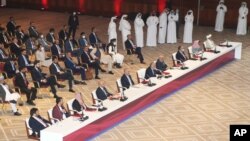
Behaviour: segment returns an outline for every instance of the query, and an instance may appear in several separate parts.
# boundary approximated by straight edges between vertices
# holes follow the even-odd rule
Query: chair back
[[[96,105],[99,103],[97,99],[98,99],[96,94],[96,90],[94,90],[94,92],[93,90],[91,94],[92,96],[93,104]]]
[[[73,115],[74,114],[73,109],[73,105],[72,107],[73,103],[73,102],[75,99],[74,98],[70,100],[67,102],[67,107],[70,113],[70,115]]]
[[[39,138],[34,136],[32,136],[33,131],[32,130],[29,125],[29,118],[26,118],[25,121],[25,127],[27,135],[28,138],[31,139],[39,140]],[[36,134],[37,136],[37,133]]]
[[[144,68],[140,69],[136,72],[137,76],[138,83],[144,82],[143,81],[145,76],[146,70],[147,69]]]
[[[178,66],[177,60],[176,57],[177,52],[173,53],[172,56],[173,66]]]
[[[120,78],[116,80],[116,83],[118,92],[122,92],[123,90],[121,82],[121,79]]]
[[[53,109],[52,108],[47,111],[49,121],[53,124],[55,124],[57,122],[53,119],[52,112]]]
[[[188,47],[188,50],[189,58],[194,58],[193,51],[192,50],[192,46]]]

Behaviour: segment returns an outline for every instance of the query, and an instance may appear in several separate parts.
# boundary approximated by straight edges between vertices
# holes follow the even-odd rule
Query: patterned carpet
[[[250,58],[250,33],[246,36],[235,36],[236,29],[226,29],[221,33],[214,32],[212,27],[204,27],[194,26],[194,39],[204,40],[206,34],[212,33],[216,44],[225,40],[243,42],[242,59],[233,61],[203,78],[178,91],[172,95],[122,123],[93,139],[97,141],[125,141],[129,140],[142,141],[166,141],[199,141],[203,140],[212,141],[225,141],[229,140],[229,124],[250,124]],[[67,21],[68,13],[45,12],[20,9],[0,9],[0,24],[4,25],[10,16],[14,16],[17,23],[22,25],[26,31],[29,20],[35,21],[38,30],[46,34],[50,27],[55,27],[57,32]],[[20,111],[23,115],[19,117],[14,117],[11,112],[9,106],[6,106],[5,111],[0,111],[0,141],[28,141],[23,120],[29,116],[29,110],[33,107],[25,105],[22,107],[18,107]],[[152,48],[147,47],[143,48],[143,53],[147,64],[156,59],[160,54],[164,55],[167,63],[170,67],[172,63],[170,56],[173,52],[177,50],[178,45],[189,46],[189,44],[177,43],[179,44],[166,44],[158,45],[158,47]],[[82,31],[89,33],[92,26],[96,26],[99,30],[99,36],[103,41],[107,41],[107,30],[109,19],[101,17],[80,16],[80,26],[77,35]],[[106,82],[110,91],[115,92],[116,90],[115,80],[123,74],[122,69],[114,69],[115,75],[101,73],[100,77]],[[95,80],[89,80],[86,86],[74,86],[74,90],[84,92],[84,99],[89,105],[92,102],[90,92],[96,88],[97,84]],[[47,118],[47,110],[54,106],[55,100],[52,98],[43,98],[35,101],[42,115]],[[140,68],[148,66],[137,63],[133,65],[124,64],[123,68],[130,67],[132,76],[136,81],[135,72]],[[59,90],[59,96],[63,96],[66,101],[74,97],[74,94],[70,93],[65,88]],[[118,36],[119,46],[119,52],[126,54],[121,48],[121,36],[119,32]],[[180,33],[183,34],[183,24],[180,28]],[[42,92],[47,94],[47,91]]]

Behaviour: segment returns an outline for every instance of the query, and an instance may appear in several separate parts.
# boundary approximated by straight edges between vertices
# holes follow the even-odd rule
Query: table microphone
[[[82,108],[82,115],[79,120],[83,122],[84,121],[88,119],[89,117],[88,116],[84,116],[84,113]]]
[[[149,79],[148,78],[149,82],[148,80],[148,86],[151,86],[149,87],[154,86],[157,84],[151,82],[150,76],[147,74],[146,75]]]
[[[120,87],[119,85],[119,88],[122,88],[120,101],[123,102],[127,100],[128,98],[125,96],[124,91],[125,90],[128,88],[124,87]]]

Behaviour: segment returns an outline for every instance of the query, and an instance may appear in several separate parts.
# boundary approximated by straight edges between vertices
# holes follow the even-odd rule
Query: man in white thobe
[[[137,47],[144,47],[143,28],[145,24],[141,17],[143,15],[140,13],[138,13],[135,19],[134,23],[135,35],[136,43]]]
[[[157,17],[155,12],[152,12],[150,16],[147,19],[146,23],[148,27],[147,30],[147,38],[146,45],[150,47],[156,47],[157,45],[157,26],[159,22],[159,21],[158,17]]]
[[[117,18],[117,16],[115,16],[111,18],[108,28],[108,42],[110,42],[110,40],[114,38],[117,39],[116,23],[117,22],[115,22]]]
[[[125,42],[127,39],[127,35],[131,34],[131,25],[130,24],[127,20],[127,15],[123,15],[121,18],[119,25],[119,30],[121,31],[122,37],[122,42],[123,48],[125,51]]]
[[[186,15],[185,18],[184,34],[183,37],[183,43],[192,43],[193,26],[193,19],[194,21],[193,11],[191,10],[189,10]]]
[[[169,15],[168,17],[168,21],[167,36],[167,43],[175,43],[177,42],[176,29],[176,22],[178,17],[176,16],[174,11],[172,10]]]
[[[247,31],[247,19],[248,11],[247,4],[246,2],[242,2],[241,6],[239,10],[239,14],[238,23],[237,30],[236,34],[239,35],[246,35]]]
[[[227,8],[224,4],[224,0],[220,0],[219,4],[216,9],[217,13],[215,25],[215,31],[220,32],[224,31],[223,30],[225,15],[226,11],[227,13]]]
[[[159,20],[159,30],[158,39],[158,43],[162,44],[166,42],[166,38],[167,26],[167,18],[168,10],[166,9],[165,8],[161,14],[160,13]]]
[[[1,0],[1,7],[2,7],[6,6],[6,0]]]

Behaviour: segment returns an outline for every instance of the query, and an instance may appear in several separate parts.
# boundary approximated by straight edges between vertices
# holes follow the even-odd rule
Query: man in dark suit
[[[128,89],[129,87],[134,85],[134,81],[133,81],[128,68],[125,68],[124,70],[124,74],[122,75],[121,80],[122,87],[124,87]]]
[[[67,38],[68,36],[67,27],[68,29],[67,25],[63,25],[63,28],[59,31],[58,36],[59,34],[59,40],[65,41]]]
[[[18,56],[18,66],[21,67],[26,67],[29,69],[27,70],[32,70],[34,66],[35,65],[30,63],[32,62],[30,62],[26,53],[27,53],[25,49],[23,49],[21,50],[21,54],[22,55]]]
[[[46,36],[46,40],[52,44],[55,42],[55,37],[54,32],[55,34],[55,29],[54,28],[50,28],[49,32]]]
[[[52,110],[52,114],[53,118],[60,120],[64,120],[62,119],[69,117],[70,115],[68,111],[66,109],[63,104],[63,100],[62,97],[58,97],[57,99],[56,97],[56,104],[53,108]]]
[[[160,76],[161,72],[160,71],[156,69],[156,63],[154,62],[152,62],[148,68],[146,70],[145,77],[143,78],[148,79],[151,77],[156,77],[156,74],[159,74]]]
[[[50,72],[50,74],[55,75],[56,75],[58,79],[61,79],[68,80],[69,87],[69,91],[74,93],[75,91],[73,89],[73,82],[75,82],[75,84],[83,84],[83,82],[75,80],[74,81],[74,77],[73,74],[69,71],[65,71],[59,66],[58,61],[58,57],[56,56],[52,56],[52,61],[53,61],[49,68]]]
[[[12,53],[17,57],[21,55],[21,48],[18,44],[18,42],[17,38],[13,38],[12,41],[12,43],[10,45],[10,52]]]
[[[20,25],[19,24],[16,28],[16,34],[15,32],[16,37],[21,45],[23,43],[26,41],[24,41],[25,37],[25,34],[22,30]]]
[[[176,52],[176,57],[178,64],[181,64],[187,60],[188,60],[187,56],[185,54],[185,50],[183,46],[179,46],[178,49],[177,54]]]
[[[33,54],[36,50],[37,49],[35,45],[34,46],[34,42],[31,37],[27,36],[27,38],[25,42],[26,50],[28,55],[29,55]]]
[[[17,68],[16,70],[15,64],[13,60],[8,60],[4,65],[4,70],[7,74],[9,79],[10,78],[11,78],[15,76],[16,74]]]
[[[91,67],[95,69],[95,79],[100,79],[98,75],[99,75],[99,71],[98,71],[100,67],[98,62],[97,61],[92,59],[88,51],[89,49],[89,48],[87,45],[84,49],[84,50],[81,56],[82,63],[87,63],[89,67]]]
[[[26,94],[27,100],[27,104],[35,106],[35,103],[32,101],[36,99],[37,91],[37,89],[31,86],[28,81],[26,77],[27,68],[25,67],[20,67],[20,72],[16,74],[15,81],[15,85],[19,87],[21,91],[22,92]]]
[[[65,42],[64,44],[65,52],[66,53],[70,52],[70,54],[71,52],[73,56],[78,56],[79,49],[74,47],[76,46],[75,45],[71,37],[68,37]]]
[[[34,25],[34,22],[30,22],[30,27],[28,29],[30,38],[31,37],[33,37],[37,39],[39,37],[39,33]]]
[[[6,62],[11,59],[7,54],[4,49],[4,46],[1,42],[0,44],[0,62]]]
[[[125,42],[125,46],[127,50],[127,55],[137,54],[138,55],[137,58],[139,58],[140,62],[140,63],[145,64],[143,55],[142,55],[141,51],[141,47],[137,47],[133,42],[132,37],[129,33],[129,35],[127,35],[127,40]]]
[[[73,62],[72,57],[70,52],[69,51],[66,55],[66,57],[64,61],[66,68],[71,69],[74,75],[74,73],[79,73],[81,74],[81,78],[83,81],[86,80],[85,68],[82,66],[78,66]],[[85,82],[82,83],[86,84]]]
[[[96,95],[98,99],[102,100],[111,99],[109,100],[117,99],[121,98],[120,94],[112,94],[109,92],[108,91],[106,87],[105,86],[105,82],[103,81],[99,81],[98,84],[99,86],[96,90]]]
[[[35,138],[36,136],[35,132],[36,134],[37,132],[37,136],[40,137],[40,131],[46,128],[50,125],[51,125],[51,122],[50,122],[42,117],[41,117],[38,109],[36,108],[32,108],[30,111],[29,125],[33,132],[32,134]]]
[[[80,47],[84,47],[83,48],[89,45],[89,44],[86,38],[85,32],[83,32],[80,34],[80,38],[78,39],[78,43]]]
[[[4,101],[5,101],[9,102],[13,112],[15,116],[20,116],[21,114],[19,113],[17,108],[16,107],[17,100],[21,97],[20,96],[18,93],[13,93],[12,90],[10,90],[8,85],[5,83],[4,78],[3,76],[0,76],[0,98]]]
[[[64,60],[64,54],[62,53],[62,49],[59,45],[59,41],[57,39],[54,44],[53,44],[51,48],[51,52],[53,56],[57,56],[60,60]]]
[[[8,34],[11,36],[15,36],[16,24],[13,17],[11,16],[9,19],[9,21],[6,26]]]
[[[96,28],[94,27],[92,27],[91,30],[92,31],[89,36],[89,39],[90,43],[93,47],[97,46],[101,47],[102,42],[98,37],[97,33],[96,32]]]
[[[156,62],[156,67],[158,70],[165,71],[166,70],[168,66],[167,65],[164,61],[164,56],[162,55],[160,55]]]
[[[70,14],[68,21],[69,31],[69,35],[70,37],[72,32],[72,36],[74,40],[75,38],[76,29],[77,29],[79,25],[79,22],[78,17],[76,13],[77,12],[73,12],[71,16]]]
[[[5,30],[5,28],[1,27],[0,28],[0,43],[2,43],[6,46],[8,46],[9,42],[8,36]]]
[[[56,84],[59,88],[64,88],[65,86],[58,83],[55,77],[53,76],[46,76],[46,74],[41,72],[39,61],[35,61],[34,66],[34,67],[31,72],[32,79],[40,84],[40,86],[49,86],[51,87],[51,91],[54,95],[54,99],[55,98],[59,97],[57,95],[57,91],[55,87]]]

